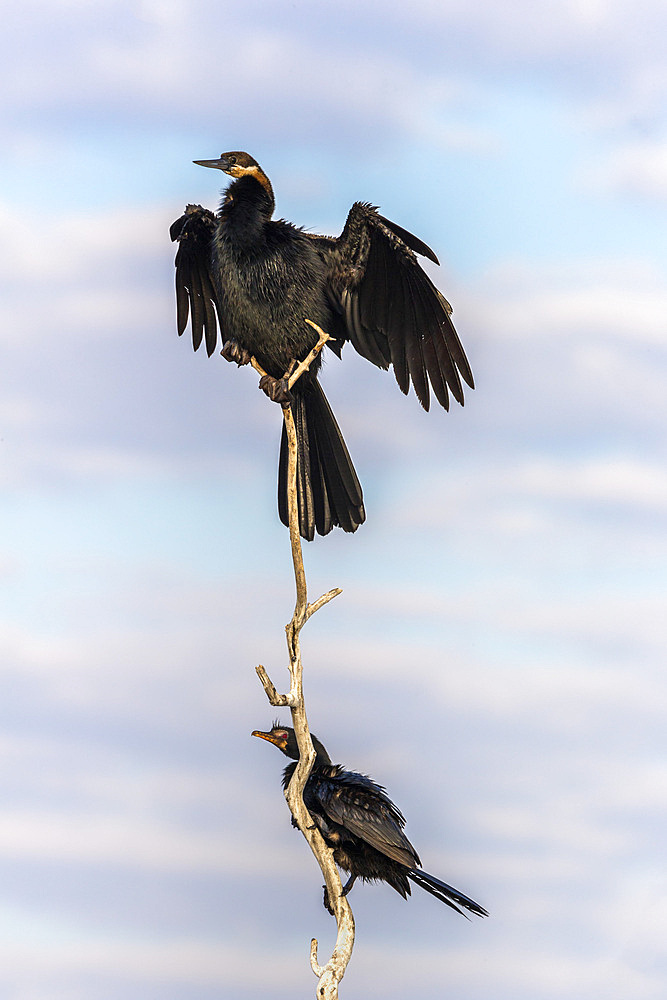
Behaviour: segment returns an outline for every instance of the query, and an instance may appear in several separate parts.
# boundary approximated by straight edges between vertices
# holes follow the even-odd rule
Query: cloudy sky
[[[257,390],[253,373],[198,354],[175,331],[170,223],[189,201],[216,207],[222,177],[191,165],[228,149],[249,149],[273,179],[280,214],[315,231],[338,233],[354,199],[368,200],[433,246],[442,264],[428,269],[450,301],[478,383],[463,409],[426,414],[384,374],[352,354],[330,359],[322,378],[365,487],[368,522],[352,538],[337,532],[306,547],[311,595],[339,586],[344,594],[309,623],[303,637],[309,719],[334,758],[380,778],[408,817],[408,832],[427,868],[487,905],[490,920],[465,922],[419,890],[407,904],[385,885],[354,888],[357,944],[341,997],[438,1000],[661,1000],[667,988],[666,758],[667,554],[667,286],[667,14],[660,0],[556,0],[552,3],[364,0],[222,3],[211,0],[10,0],[4,19],[0,209],[3,303],[0,414],[0,584],[0,993],[11,1000],[257,1000],[268,993],[309,997],[317,984],[306,961],[311,935],[332,946],[333,924],[321,906],[321,878],[303,841],[291,829],[278,783],[283,757],[248,734],[274,717],[252,668],[260,661],[285,686],[284,631],[294,601],[287,536],[274,510],[279,414]]]

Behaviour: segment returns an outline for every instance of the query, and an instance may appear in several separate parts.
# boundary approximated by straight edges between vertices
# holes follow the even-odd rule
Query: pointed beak
[[[257,731],[253,731],[251,735],[265,740],[280,748],[281,748],[281,744],[272,733],[268,732]]]
[[[223,170],[226,170],[228,166],[228,161],[222,157],[218,159],[214,159],[193,161],[196,165]]]

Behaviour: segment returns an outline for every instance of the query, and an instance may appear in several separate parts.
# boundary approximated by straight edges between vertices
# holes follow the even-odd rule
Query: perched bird
[[[317,342],[317,334],[306,320],[316,323],[333,338],[327,344],[339,357],[346,340],[365,358],[385,370],[392,364],[399,387],[407,395],[411,381],[422,405],[428,410],[431,388],[440,404],[448,410],[450,394],[463,405],[462,379],[474,388],[472,372],[450,318],[451,307],[418,264],[417,254],[439,263],[433,251],[414,235],[380,215],[372,205],[358,201],[351,208],[342,234],[336,238],[311,234],[283,220],[272,220],[276,200],[266,173],[247,152],[226,152],[217,159],[193,161],[198,165],[219,169],[234,179],[224,192],[218,216],[198,205],[190,205],[170,229],[171,238],[179,244],[176,259],[177,323],[180,336],[190,320],[194,350],[204,341],[209,357],[216,347],[219,326],[225,358],[245,365],[253,355],[267,374],[260,383],[270,397],[293,410],[298,442],[297,481],[300,533],[308,540],[337,526],[352,532],[365,520],[362,490],[339,427],[317,379],[321,355],[289,392],[283,379],[291,363],[305,358]],[[287,440],[284,426],[279,463],[278,507],[281,520],[288,525],[287,486]]]
[[[405,898],[411,894],[410,880],[464,916],[461,907],[480,916],[489,915],[484,908],[456,889],[422,870],[419,856],[403,832],[405,820],[400,811],[388,797],[384,788],[365,775],[346,770],[341,765],[333,764],[323,744],[311,733],[316,759],[303,793],[304,803],[326,842],[333,850],[334,861],[351,876],[342,890],[346,896],[357,879],[386,882]],[[283,789],[287,788],[300,756],[294,729],[274,724],[270,732],[254,731],[252,735],[269,741],[295,762],[287,765],[283,774]],[[325,888],[324,905],[333,913]]]

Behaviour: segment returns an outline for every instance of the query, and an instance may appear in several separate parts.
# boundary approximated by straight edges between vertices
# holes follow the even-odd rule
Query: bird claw
[[[270,375],[266,374],[259,380],[259,386],[272,401],[279,403],[284,406],[289,406],[293,398],[288,386],[287,378],[277,379]]]
[[[324,892],[323,893],[323,902],[324,906],[331,915],[334,916],[334,911],[330,903],[328,891],[325,884],[323,887]]]
[[[342,888],[341,897],[345,897],[351,890],[356,880],[357,876],[352,874],[344,886]]]
[[[235,362],[239,367],[250,363],[252,356],[248,350],[242,347],[235,340],[230,340],[225,343],[221,351],[221,355],[229,362]]]

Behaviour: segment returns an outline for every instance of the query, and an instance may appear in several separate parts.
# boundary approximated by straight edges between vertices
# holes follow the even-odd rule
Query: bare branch
[[[314,613],[326,604],[342,593],[342,588],[335,588],[322,596],[313,603],[308,605],[307,609],[306,618],[310,618]]]
[[[296,429],[291,408],[285,408],[283,413],[288,443],[288,472],[287,481],[290,540],[296,587],[296,603],[292,622],[287,626],[288,642],[291,658],[294,651],[293,642],[298,640],[298,632],[306,620],[307,608],[307,586],[301,546],[297,500],[296,474],[297,468],[297,440]]]
[[[296,382],[301,376],[310,366],[312,362],[322,349],[327,341],[332,338],[319,327],[319,326],[310,320],[305,321],[317,331],[319,336],[318,341],[305,359],[299,363],[292,373],[286,376],[288,379],[288,388],[291,389]]]
[[[318,979],[317,1000],[338,1000],[338,984],[343,977],[352,953],[355,929],[353,915],[346,896],[342,896],[342,885],[332,850],[328,847],[304,804],[303,791],[316,757],[309,730],[303,695],[300,629],[314,613],[341,593],[340,588],[334,588],[309,605],[307,597],[307,587],[299,529],[297,495],[297,438],[291,407],[285,406],[283,412],[288,442],[288,469],[287,482],[290,540],[296,588],[296,601],[292,621],[285,627],[289,657],[290,691],[285,695],[279,694],[262,665],[255,668],[271,705],[290,706],[300,757],[285,795],[291,813],[314,854],[324,876],[328,897],[337,922],[337,940],[330,959],[323,967],[317,961],[317,940],[311,941],[311,966]],[[289,389],[307,369],[329,338],[318,326],[310,323],[319,333],[318,343],[305,360],[287,376]],[[253,358],[251,363],[261,374],[265,374]]]
[[[267,695],[270,704],[275,707],[282,707],[291,705],[292,700],[290,695],[283,695],[279,694],[269,677],[264,667],[260,664],[255,669]]]
[[[298,363],[293,362],[291,367],[283,376],[287,383],[288,389],[291,389],[298,380],[309,368],[313,361],[321,351],[325,344],[331,337],[326,333],[316,324],[310,320],[306,320],[306,323],[313,327],[318,334],[318,341],[304,360]],[[251,355],[250,360],[251,366],[256,370],[261,377],[266,377],[268,374],[259,363],[255,357]]]
[[[259,363],[254,356],[251,356],[250,361],[251,366],[263,377],[267,375],[266,371],[262,367]]]

